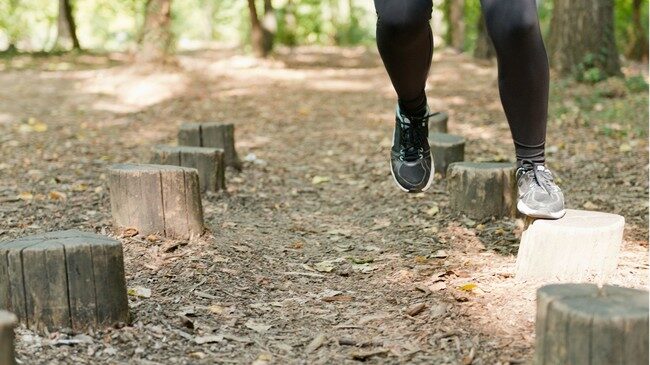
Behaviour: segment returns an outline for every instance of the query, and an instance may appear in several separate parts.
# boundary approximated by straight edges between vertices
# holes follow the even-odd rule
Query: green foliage
[[[649,85],[648,84],[643,76],[633,76],[625,79],[625,84],[628,90],[633,93],[647,93],[649,89]]]
[[[615,0],[614,16],[615,18],[615,31],[617,43],[620,50],[624,50],[628,48],[630,42],[632,41],[631,37],[631,31],[632,21],[631,23],[633,8],[633,0]],[[644,33],[648,34],[648,0],[643,0],[641,6],[641,21]]]
[[[581,63],[577,65],[574,71],[574,75],[577,81],[583,82],[590,83],[594,84],[607,78],[606,73],[599,67],[601,55],[591,53],[586,55]]]

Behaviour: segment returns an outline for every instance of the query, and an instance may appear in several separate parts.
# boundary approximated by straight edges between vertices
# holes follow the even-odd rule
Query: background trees
[[[176,49],[196,47],[215,41],[244,46],[260,57],[268,57],[274,45],[289,46],[312,44],[349,45],[373,45],[375,14],[371,0],[249,0],[245,2],[236,0],[61,0],[55,2],[44,0],[0,0],[0,51],[55,51],[84,48],[91,50],[135,51],[136,59],[157,62],[165,59]],[[648,61],[648,0],[538,0],[540,19],[553,67],[562,74],[593,81],[620,73],[620,56],[631,60]],[[435,0],[434,27],[437,47],[446,45],[486,60],[495,56],[485,30],[477,1],[453,0]]]

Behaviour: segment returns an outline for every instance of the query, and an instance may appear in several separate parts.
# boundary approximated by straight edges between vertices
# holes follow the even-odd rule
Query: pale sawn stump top
[[[506,162],[456,162],[452,164],[451,163],[450,168],[452,167],[456,169],[475,170],[498,170],[514,168],[515,167],[514,163]]]
[[[143,164],[122,163],[120,164],[115,164],[110,167],[111,172],[112,171],[137,172],[156,173],[163,171],[196,171],[196,169],[172,165]]]
[[[565,228],[590,230],[599,227],[618,226],[624,224],[624,217],[616,214],[602,212],[568,209],[567,208],[565,216],[557,220],[541,219],[535,219],[531,225],[532,227],[536,227],[548,229],[552,229],[555,227],[566,229]]]

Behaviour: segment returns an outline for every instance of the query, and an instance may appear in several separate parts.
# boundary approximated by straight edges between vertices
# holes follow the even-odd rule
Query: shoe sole
[[[556,220],[562,218],[566,213],[565,208],[560,211],[552,213],[548,212],[542,212],[534,210],[529,207],[520,199],[517,204],[517,208],[519,212],[525,215],[533,218],[546,219],[552,219]]]
[[[409,190],[401,186],[397,180],[394,171],[392,163],[392,161],[390,161],[390,167],[391,175],[395,184],[398,188],[404,192],[411,193],[416,193],[423,192],[429,189],[433,182],[435,169],[432,152],[430,150],[431,164],[431,169],[429,179],[426,184],[425,187],[420,190]]]

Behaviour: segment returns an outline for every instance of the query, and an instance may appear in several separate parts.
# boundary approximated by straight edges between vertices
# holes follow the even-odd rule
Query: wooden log
[[[442,177],[446,176],[448,167],[451,163],[464,161],[464,156],[465,140],[462,136],[457,136],[444,133],[429,133],[429,140],[434,160],[434,168],[436,172],[440,173]]]
[[[447,186],[450,196],[450,207],[455,211],[476,219],[481,219],[493,216],[500,217],[512,217],[516,215],[516,208],[517,194],[514,163],[485,163],[457,162],[451,164],[447,170]]]
[[[129,164],[119,164],[111,167],[109,171],[109,185],[112,215],[116,226],[120,228],[135,228],[141,235],[158,234],[166,237],[181,238],[185,239],[202,235],[204,229],[198,173],[197,169],[165,165]]]
[[[435,112],[429,119],[429,133],[448,133],[448,114],[444,112]]]
[[[222,149],[202,147],[178,146],[155,146],[153,149],[152,164],[170,165],[194,168],[198,170],[200,188],[202,192],[209,191],[217,192],[225,188],[225,172],[224,152]]]
[[[98,235],[74,230],[70,230],[28,237],[0,244],[0,270],[4,275],[0,284],[0,309],[8,310],[16,313],[18,320],[29,328],[41,332],[68,328],[81,333],[91,328],[100,328],[128,322],[128,305],[125,280],[122,247],[119,241]]]
[[[241,164],[235,148],[234,135],[234,125],[223,123],[188,123],[181,125],[178,136],[178,144],[184,146],[206,147],[217,148],[224,150],[224,158],[226,166],[230,166],[241,170]]]
[[[593,364],[616,364],[645,365],[649,363],[648,346],[649,308],[647,291],[624,288],[606,285],[600,288],[593,284],[555,284],[542,287],[537,292],[536,345],[534,365],[548,365],[565,364],[570,365]]]
[[[0,310],[0,365],[15,365],[14,338],[14,329],[17,323],[17,318],[13,313]]]
[[[533,221],[522,234],[516,265],[516,278],[520,280],[573,281],[581,282],[594,280],[602,282],[615,272],[616,267],[622,241],[625,219],[619,215],[599,212],[575,210],[568,209],[564,217],[557,220],[548,220],[538,219]]]

